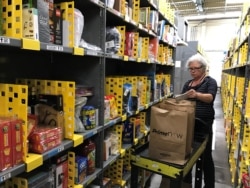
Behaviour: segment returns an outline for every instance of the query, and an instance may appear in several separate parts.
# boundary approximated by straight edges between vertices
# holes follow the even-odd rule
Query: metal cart
[[[131,188],[137,188],[138,186],[139,170],[142,169],[150,171],[161,175],[170,179],[170,188],[181,188],[183,179],[196,163],[195,176],[195,188],[201,188],[202,184],[202,173],[203,153],[205,149],[208,139],[208,137],[205,133],[195,132],[193,147],[193,150],[190,156],[184,165],[180,165],[161,161],[153,159],[148,156],[148,143],[142,146],[135,149],[134,150],[131,156]],[[202,126],[203,122],[196,118],[196,125]]]

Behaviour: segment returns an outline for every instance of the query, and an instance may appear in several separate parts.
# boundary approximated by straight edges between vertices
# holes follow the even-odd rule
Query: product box
[[[149,27],[150,19],[150,7],[142,7],[140,8],[139,23],[141,23],[144,27],[149,28],[148,25]]]
[[[23,128],[22,130],[23,121],[19,119],[14,119],[10,121],[11,125],[12,138],[13,156],[13,165],[15,165],[20,164],[23,160],[23,137],[22,139],[23,133]]]
[[[12,141],[11,137],[12,133],[11,131],[10,120],[8,119],[0,119],[0,171],[7,169],[13,166],[13,162],[12,158],[13,154]]]
[[[49,19],[49,1],[47,0],[36,0],[36,3],[37,7],[36,7],[38,11],[38,20],[39,36],[39,40],[40,42],[49,43],[50,41],[50,36]]]
[[[3,4],[2,0],[0,2],[0,36],[4,35],[3,34],[3,18],[2,13],[3,15],[2,11],[3,7],[2,9],[2,2]]]
[[[37,40],[39,40],[38,22],[38,13],[36,8],[23,8],[22,14],[23,22],[23,37],[26,38]]]
[[[52,107],[57,111],[63,111],[63,96],[61,95],[57,95],[43,94],[39,94],[38,97],[38,103],[43,104],[45,104]]]
[[[156,33],[157,33],[158,21],[158,12],[153,10],[151,10],[150,13],[150,18],[149,29],[150,29]]]
[[[133,55],[133,50],[134,36],[134,32],[126,32],[125,37],[125,46],[124,55],[126,55],[130,57],[134,56]]]
[[[114,7],[114,9],[118,11],[118,12],[122,12],[122,0],[115,0]]]
[[[69,41],[69,28],[68,30],[69,26],[69,21],[65,20],[62,21],[62,26],[63,36],[62,34],[63,40],[63,46],[69,46],[70,42]]]
[[[158,51],[159,43],[158,38],[152,38],[151,40],[150,38],[149,47],[149,55],[150,59],[154,59],[155,60],[157,59]]]
[[[75,163],[75,184],[81,184],[85,179],[87,175],[87,166],[88,162],[86,157],[78,156],[76,156]]]
[[[55,44],[60,45],[64,44],[63,43],[63,26],[62,13],[60,9],[56,8],[55,10],[54,8],[54,19],[55,25],[54,23],[55,29],[54,27],[55,39]]]
[[[48,21],[49,25],[49,32],[50,36],[49,41],[50,43],[54,43],[55,41],[55,36],[54,29],[55,31],[54,20],[54,5],[53,0],[48,0],[49,4],[49,11],[48,9],[49,13],[48,11],[49,15],[49,23]]]
[[[55,174],[56,181],[55,179],[56,183],[56,188],[68,188],[68,161],[67,154],[64,155],[57,159],[56,176]]]
[[[103,160],[106,160],[104,161],[108,160],[108,159],[111,154],[111,142],[109,138],[108,138],[104,140],[103,143]]]

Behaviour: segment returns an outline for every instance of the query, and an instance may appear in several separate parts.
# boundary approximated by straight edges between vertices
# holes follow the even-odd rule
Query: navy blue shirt
[[[213,120],[214,118],[215,113],[214,108],[214,100],[216,96],[217,90],[217,84],[216,80],[209,76],[208,76],[204,78],[204,79],[199,85],[193,86],[189,86],[192,81],[192,80],[187,81],[184,85],[182,91],[182,93],[184,93],[191,89],[193,89],[201,93],[208,93],[212,94],[213,98],[213,101],[210,103],[206,103],[201,101],[197,99],[189,99],[196,101],[196,117],[201,119],[205,121],[208,120]]]

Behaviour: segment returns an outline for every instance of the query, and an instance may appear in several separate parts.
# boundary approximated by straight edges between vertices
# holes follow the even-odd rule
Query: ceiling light
[[[247,0],[226,0],[226,4],[241,4],[245,2]]]
[[[203,12],[204,9],[203,9],[202,5],[198,5],[197,8],[198,6],[198,11],[201,12]]]

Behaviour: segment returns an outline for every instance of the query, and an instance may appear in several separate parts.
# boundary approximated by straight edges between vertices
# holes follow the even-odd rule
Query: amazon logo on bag
[[[175,137],[179,139],[183,139],[183,134],[176,133],[170,132],[166,132],[159,130],[158,130],[154,128],[152,132],[153,133],[154,133],[165,136],[171,137]]]

